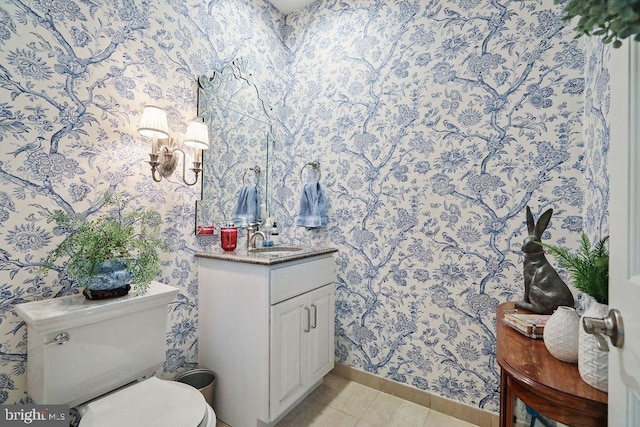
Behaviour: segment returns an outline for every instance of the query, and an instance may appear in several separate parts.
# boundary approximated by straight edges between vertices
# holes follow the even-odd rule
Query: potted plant
[[[81,286],[86,297],[90,299],[99,299],[123,295],[129,291],[131,283],[135,284],[137,292],[145,292],[151,281],[160,271],[159,251],[167,249],[165,243],[159,236],[161,218],[158,212],[153,209],[127,209],[129,201],[119,194],[105,194],[106,213],[92,220],[78,215],[58,210],[50,216],[57,224],[57,229],[69,234],[45,259],[43,265],[46,270],[54,268],[54,262],[63,257],[69,256],[66,267],[71,277]]]
[[[576,253],[572,253],[565,248],[543,243],[542,244],[558,261],[561,266],[567,270],[575,287],[581,291],[591,296],[594,300],[585,311],[582,317],[605,318],[608,314],[608,288],[609,254],[607,246],[608,236],[592,245],[586,235],[582,232],[580,248]],[[608,353],[599,350],[596,336],[587,334],[581,326],[579,330],[578,363],[579,372],[583,380],[590,385],[598,389],[606,392],[608,388]]]
[[[613,43],[613,47],[618,49],[622,44],[621,40],[633,36],[635,41],[640,41],[640,0],[618,0],[614,1],[592,0],[555,0],[556,5],[562,2],[565,15],[562,19],[568,21],[576,17],[580,17],[574,30],[578,33],[576,37],[586,35],[601,36],[603,43]]]
[[[557,259],[560,266],[566,269],[572,280],[573,285],[579,290],[593,297],[598,303],[608,305],[608,285],[609,255],[607,246],[608,236],[604,237],[593,246],[584,232],[581,234],[581,244],[579,249],[576,253],[572,253],[565,248],[545,243],[539,243],[544,247]]]

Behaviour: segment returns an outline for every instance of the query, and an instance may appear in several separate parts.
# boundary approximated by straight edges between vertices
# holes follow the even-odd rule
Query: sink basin
[[[251,254],[284,254],[299,251],[303,248],[292,246],[271,246],[269,247],[263,247],[251,249],[248,252]]]

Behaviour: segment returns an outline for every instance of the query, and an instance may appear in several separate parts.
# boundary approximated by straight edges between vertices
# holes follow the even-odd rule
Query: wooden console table
[[[527,405],[541,414],[572,427],[602,427],[607,425],[607,409],[608,395],[586,384],[581,378],[576,364],[563,362],[553,357],[546,348],[542,339],[531,339],[514,330],[503,322],[504,311],[514,309],[514,302],[500,304],[497,309],[497,361],[501,368],[500,392],[500,427],[513,427],[514,398],[517,397]]]

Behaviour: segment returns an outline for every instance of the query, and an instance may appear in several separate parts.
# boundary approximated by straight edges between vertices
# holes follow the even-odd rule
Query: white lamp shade
[[[186,136],[183,142],[186,146],[193,148],[204,150],[209,148],[209,143],[208,128],[206,124],[202,122],[198,122],[194,121],[194,122],[189,123],[186,134]]]
[[[154,106],[145,106],[138,128],[138,132],[143,136],[151,138],[165,139],[170,137],[166,112],[161,108]]]

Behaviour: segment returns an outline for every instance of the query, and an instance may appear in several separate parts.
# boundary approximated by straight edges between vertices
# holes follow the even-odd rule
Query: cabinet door
[[[308,365],[309,377],[308,386],[312,385],[323,377],[334,368],[334,355],[335,339],[334,335],[335,325],[335,308],[334,285],[331,284],[308,293],[311,319],[310,324],[310,331],[307,335],[309,352],[308,355]]]
[[[310,318],[310,308],[306,305],[307,299],[307,293],[271,306],[271,334],[270,389],[270,420],[274,419],[294,402],[299,397],[304,393],[306,385],[305,360],[307,356],[306,339]]]

